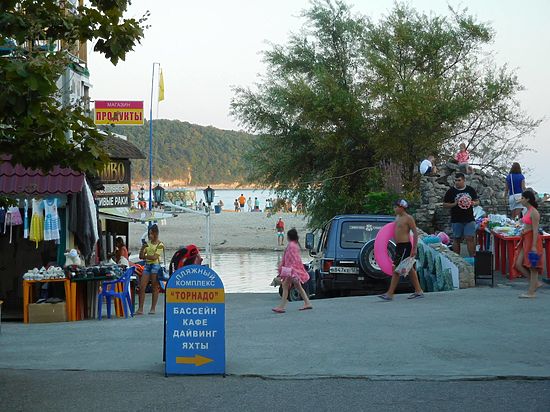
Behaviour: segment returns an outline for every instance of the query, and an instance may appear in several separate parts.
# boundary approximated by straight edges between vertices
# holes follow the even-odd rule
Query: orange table
[[[89,316],[91,318],[95,318],[97,313],[97,305],[104,303],[97,300],[100,286],[101,288],[101,282],[114,279],[111,277],[97,277],[95,278],[73,279],[70,286],[71,302],[71,308],[69,313],[71,314],[71,320],[82,320]],[[91,284],[92,289],[90,294],[91,302],[91,313],[86,314],[85,308],[87,299],[83,290],[79,291],[78,284],[86,284],[87,288]],[[123,317],[124,315],[122,305],[119,299],[114,300],[115,313],[117,317]],[[116,284],[115,286],[117,292],[123,292],[123,284]]]
[[[491,231],[494,239],[495,263],[495,269],[500,271],[505,277],[508,273],[510,279],[512,279],[511,274],[511,266],[513,263],[513,259],[515,251],[515,247],[521,238],[520,236],[509,236]],[[543,241],[545,265],[547,278],[550,278],[550,234],[546,233],[540,235]]]
[[[67,313],[67,317],[68,321],[72,321],[71,306],[71,288],[69,279],[54,279],[32,280],[27,280],[23,279],[23,307],[24,323],[29,323],[28,308],[29,303],[33,300],[32,295],[32,289],[31,285],[35,283],[48,283],[63,282],[65,291],[65,300]]]

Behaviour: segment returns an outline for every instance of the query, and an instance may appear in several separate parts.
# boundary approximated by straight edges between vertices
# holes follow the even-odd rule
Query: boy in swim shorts
[[[418,241],[418,234],[416,224],[414,218],[406,212],[409,203],[403,199],[399,199],[394,205],[394,210],[396,215],[395,226],[395,233],[394,238],[396,242],[396,252],[394,260],[394,269],[398,266],[401,261],[410,256],[416,256]],[[409,273],[409,277],[415,290],[407,299],[423,298],[424,295],[419,283],[418,276],[414,266],[413,266]],[[394,271],[388,291],[384,294],[379,296],[382,300],[392,301],[399,281],[400,275]],[[411,244],[410,235],[411,230],[413,233],[413,244]]]

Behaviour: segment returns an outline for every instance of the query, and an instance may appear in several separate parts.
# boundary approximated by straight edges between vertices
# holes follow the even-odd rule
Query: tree
[[[373,124],[367,120],[372,106],[364,97],[365,84],[361,72],[365,64],[362,49],[365,26],[362,20],[351,15],[349,7],[342,2],[331,3],[313,2],[311,8],[303,13],[307,23],[300,33],[292,35],[287,46],[274,46],[264,54],[268,72],[255,91],[248,88],[236,88],[231,111],[249,131],[262,134],[255,142],[249,156],[252,166],[250,180],[271,187],[305,205],[310,213],[313,225],[319,225],[337,213],[350,213],[361,209],[366,195],[372,187],[381,184],[374,160],[375,153],[372,140]]]
[[[57,83],[68,66],[75,63],[74,49],[88,41],[95,41],[94,50],[102,54],[114,64],[125,57],[142,38],[147,14],[140,19],[123,18],[130,0],[91,0],[84,6],[74,7],[70,1],[44,0],[39,2],[32,0],[2,0],[0,7],[0,86],[0,145],[2,153],[11,155],[11,162],[47,171],[56,165],[67,166],[77,170],[96,172],[107,156],[101,147],[102,136],[97,130],[86,108],[79,102],[73,103],[62,101]]]
[[[489,25],[477,22],[464,11],[450,10],[450,18],[421,14],[407,6],[397,4],[389,15],[377,23],[367,22],[364,50],[368,65],[365,71],[369,84],[368,97],[376,106],[375,121],[380,125],[377,137],[377,157],[401,163],[406,181],[413,182],[419,160],[430,153],[451,156],[458,150],[458,144],[464,141],[482,168],[498,169],[508,165],[524,148],[521,138],[531,132],[540,123],[521,112],[516,96],[522,89],[516,75],[505,67],[497,67],[485,49],[493,40],[495,34]]]
[[[389,186],[385,174],[397,166],[405,182],[405,191],[415,187],[417,164],[428,154],[444,154],[464,138],[480,160],[493,154],[492,166],[508,160],[507,152],[521,150],[521,144],[508,133],[513,129],[523,136],[539,124],[521,112],[515,96],[521,88],[514,74],[503,68],[496,67],[490,58],[481,53],[494,36],[491,28],[462,12],[451,11],[451,17],[425,16],[404,5],[396,4],[391,13],[376,23],[363,16],[352,14],[349,6],[342,1],[316,0],[303,14],[305,23],[300,33],[291,35],[287,45],[274,45],[264,53],[267,71],[255,88],[236,88],[231,112],[248,130],[263,135],[255,144],[249,155],[252,164],[250,178],[294,198],[306,206],[314,227],[338,213],[354,213],[368,210],[368,194]]]

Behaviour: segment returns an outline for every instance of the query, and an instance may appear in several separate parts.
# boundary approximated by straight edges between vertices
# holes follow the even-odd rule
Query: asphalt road
[[[270,311],[277,302],[277,294],[232,294],[227,296],[226,313],[227,376],[163,377],[162,346],[162,314],[110,320],[26,325],[5,322],[0,335],[0,411],[101,410],[281,411],[369,410],[384,411],[550,411],[550,324],[547,319],[550,308],[550,288],[542,288],[535,300],[517,299],[526,286],[521,284],[505,285],[494,288],[479,288],[450,292],[429,294],[422,300],[409,301],[402,295],[390,303],[368,296],[314,301],[314,311],[298,312],[301,302],[292,302],[283,316]]]
[[[550,381],[543,380],[523,381],[498,380],[492,381],[373,381],[362,379],[341,379],[337,378],[292,380],[237,377],[173,377],[165,378],[156,374],[129,372],[57,371],[7,370],[0,368],[0,403],[2,411],[103,411],[107,410],[128,411],[175,410],[198,411],[332,411],[336,410],[357,411],[500,411],[547,411],[550,404]]]

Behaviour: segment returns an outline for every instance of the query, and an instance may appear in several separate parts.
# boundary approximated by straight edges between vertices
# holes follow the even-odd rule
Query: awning
[[[123,222],[153,222],[176,217],[175,215],[153,210],[154,211],[130,208],[99,208],[99,217]]]
[[[80,192],[83,186],[85,175],[72,169],[55,166],[49,173],[45,173],[40,170],[26,168],[19,164],[14,165],[9,161],[10,157],[5,155],[0,155],[0,194],[16,196],[43,196],[76,193]]]

